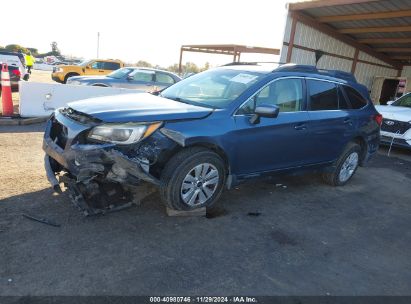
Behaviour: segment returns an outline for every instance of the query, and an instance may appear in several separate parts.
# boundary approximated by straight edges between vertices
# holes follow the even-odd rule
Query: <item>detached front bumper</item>
[[[47,123],[43,143],[43,149],[45,153],[45,168],[48,180],[56,192],[61,192],[60,183],[64,183],[68,190],[73,203],[87,215],[111,211],[120,209],[142,199],[148,186],[147,182],[152,185],[159,185],[159,180],[150,173],[150,164],[158,160],[161,149],[161,143],[157,146],[159,138],[137,144],[132,147],[123,147],[112,144],[91,144],[86,141],[87,133],[96,124],[82,124],[68,117],[57,110]],[[170,144],[165,139],[162,144]]]
[[[139,180],[146,181],[158,185],[160,181],[149,173],[149,161],[144,157],[135,156],[129,157],[126,152],[113,144],[82,144],[81,140],[92,126],[78,123],[65,116],[57,111],[55,115],[51,117],[47,124],[43,142],[43,149],[46,154],[45,166],[49,181],[54,187],[56,183],[55,176],[52,176],[51,171],[55,174],[61,171],[66,171],[79,182],[85,181],[96,175],[109,181],[128,184],[127,183],[135,184]]]

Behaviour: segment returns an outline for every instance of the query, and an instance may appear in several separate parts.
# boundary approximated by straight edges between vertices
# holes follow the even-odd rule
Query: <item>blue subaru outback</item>
[[[44,137],[45,165],[48,178],[56,191],[61,191],[60,183],[65,185],[76,205],[87,214],[97,213],[120,208],[130,203],[147,182],[158,187],[163,201],[170,209],[187,210],[214,205],[225,187],[229,188],[245,180],[271,174],[282,174],[310,169],[321,172],[326,182],[334,186],[345,185],[354,174],[359,165],[364,164],[378,149],[381,117],[372,104],[366,87],[358,83],[351,74],[339,71],[319,70],[314,67],[288,64],[280,66],[274,70],[258,65],[230,65],[202,72],[167,88],[157,95],[141,93],[94,98],[71,103],[69,107],[56,110],[48,122]]]

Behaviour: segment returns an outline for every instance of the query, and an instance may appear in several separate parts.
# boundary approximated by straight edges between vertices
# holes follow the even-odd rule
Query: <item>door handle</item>
[[[352,125],[352,120],[349,118],[345,118],[347,119],[344,119],[343,123],[346,124]]]
[[[299,125],[295,125],[294,128],[296,130],[305,130],[306,129],[306,125],[304,124],[297,124]]]

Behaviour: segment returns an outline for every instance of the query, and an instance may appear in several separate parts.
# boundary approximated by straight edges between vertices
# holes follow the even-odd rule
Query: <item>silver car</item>
[[[124,67],[113,72],[105,76],[79,76],[71,77],[67,80],[67,84],[72,85],[82,85],[106,87],[110,87],[132,89],[136,89],[148,92],[153,92],[161,90],[181,80],[180,77],[170,72],[154,69],[138,67]]]

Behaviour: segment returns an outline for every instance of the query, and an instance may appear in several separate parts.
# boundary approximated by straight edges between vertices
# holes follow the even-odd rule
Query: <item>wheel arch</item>
[[[64,78],[64,83],[66,83],[66,82],[69,77],[80,76],[80,74],[76,72],[70,72],[66,74]]]
[[[368,151],[368,146],[367,142],[363,136],[359,135],[356,136],[350,141],[359,145],[361,149],[360,161],[360,165],[364,165],[363,164],[366,158]]]
[[[101,83],[94,83],[92,84],[91,85],[91,86],[102,87],[109,87],[109,85]]]

